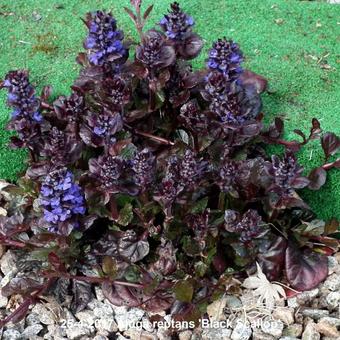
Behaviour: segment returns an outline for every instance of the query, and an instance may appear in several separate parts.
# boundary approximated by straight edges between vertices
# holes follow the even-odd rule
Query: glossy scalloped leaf
[[[299,248],[293,245],[289,245],[286,251],[285,258],[285,270],[287,278],[292,287],[297,290],[303,291],[310,290],[314,288],[319,284],[327,277],[328,273],[328,261],[326,256],[317,253],[310,250],[301,251]]]

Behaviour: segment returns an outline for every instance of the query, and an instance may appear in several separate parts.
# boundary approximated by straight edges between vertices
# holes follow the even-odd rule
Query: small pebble
[[[318,340],[320,339],[320,335],[316,330],[315,326],[317,326],[312,322],[311,322],[307,324],[304,331],[302,335],[302,340]]]
[[[25,339],[30,339],[35,338],[38,334],[43,328],[44,327],[40,324],[33,324],[35,325],[28,326],[23,332],[21,336]]]
[[[2,335],[2,340],[16,340],[21,338],[21,336],[20,332],[14,329],[8,329],[4,331]]]
[[[317,320],[321,318],[329,315],[329,311],[327,310],[317,309],[313,309],[307,308],[301,311],[302,315],[310,317]]]

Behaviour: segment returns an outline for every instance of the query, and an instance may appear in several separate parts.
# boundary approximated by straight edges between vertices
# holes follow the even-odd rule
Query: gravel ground
[[[205,42],[204,50],[193,66],[200,68],[205,66],[208,50],[217,38],[225,36],[238,42],[246,58],[244,66],[267,78],[271,89],[270,93],[263,94],[263,106],[266,123],[278,116],[284,119],[286,129],[285,138],[292,140],[298,138],[292,130],[299,128],[305,133],[309,132],[311,119],[315,117],[319,119],[323,130],[340,134],[340,124],[335,124],[338,120],[340,99],[339,82],[340,76],[338,38],[340,31],[340,6],[327,4],[325,0],[306,1],[290,0],[281,1],[273,0],[186,0],[180,1],[183,7],[196,21],[195,31],[201,35]],[[0,79],[10,70],[21,68],[28,68],[30,72],[30,79],[40,93],[42,86],[49,84],[53,85],[53,98],[62,94],[67,95],[70,91],[70,86],[80,71],[75,62],[75,57],[82,49],[82,43],[86,36],[86,29],[80,19],[86,12],[101,9],[111,10],[129,40],[137,37],[130,18],[121,7],[129,5],[129,0],[60,0],[56,1],[36,0],[0,0]],[[328,220],[334,217],[340,219],[340,172],[332,169],[329,173],[326,185],[318,192],[305,190],[300,193],[320,219]],[[3,129],[7,123],[10,111],[5,105],[6,91],[0,91],[0,179],[17,181],[18,172],[25,169],[26,152],[22,150],[12,150],[8,148],[9,132]],[[318,141],[313,141],[298,153],[299,163],[305,167],[306,173],[323,162],[324,156]],[[151,14],[148,28],[156,24],[167,10],[171,0],[143,0],[144,8],[154,3],[154,9]],[[280,148],[268,152],[282,152]]]
[[[209,316],[200,327],[193,329],[184,329],[173,331],[168,328],[154,328],[150,320],[151,316],[146,314],[143,310],[136,308],[116,307],[109,303],[104,297],[100,288],[95,288],[95,298],[88,305],[86,309],[73,315],[71,311],[61,306],[52,297],[47,297],[44,302],[36,305],[32,308],[26,318],[17,324],[9,324],[0,331],[3,340],[30,339],[37,340],[44,339],[69,340],[80,339],[93,339],[97,340],[114,339],[122,340],[127,339],[145,340],[158,339],[173,339],[172,335],[177,334],[180,340],[192,340],[197,339],[210,340],[221,339],[244,340],[252,339],[257,340],[270,340],[274,339],[287,340],[301,339],[305,340],[332,339],[340,339],[340,252],[329,258],[329,276],[319,287],[287,299],[278,301],[274,309],[270,310],[258,305],[252,291],[244,289],[239,296],[225,294],[223,298],[208,306],[207,312]],[[8,251],[0,258],[1,278],[0,287],[4,286],[10,279],[21,274],[16,270],[14,254]],[[21,296],[15,295],[8,298],[0,297],[0,317],[4,316],[15,309],[22,300]],[[162,314],[163,321],[171,322],[171,316]],[[128,327],[134,323],[135,328]]]

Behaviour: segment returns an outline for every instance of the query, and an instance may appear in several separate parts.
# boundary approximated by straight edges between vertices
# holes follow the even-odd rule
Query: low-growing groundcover
[[[308,131],[310,121],[314,116],[321,120],[324,131],[340,132],[340,125],[336,123],[338,118],[340,98],[339,83],[339,26],[340,6],[327,4],[327,1],[310,1],[288,0],[279,2],[274,0],[217,0],[213,1],[195,0],[184,0],[181,5],[196,18],[196,29],[205,41],[204,50],[194,63],[194,67],[202,67],[207,51],[217,36],[231,36],[241,45],[245,55],[244,65],[256,72],[264,75],[268,80],[272,92],[263,94],[266,123],[279,114],[286,122],[285,138],[290,139],[296,138],[292,130],[298,126],[304,132]],[[2,0],[0,6],[0,74],[2,78],[11,69],[25,68],[31,71],[30,78],[40,91],[43,85],[52,84],[54,90],[52,96],[69,94],[69,88],[79,71],[73,57],[78,53],[86,28],[79,25],[79,20],[84,14],[97,8],[112,10],[126,36],[133,39],[137,36],[129,23],[129,19],[119,8],[123,5],[127,5],[129,0],[48,1],[42,0]],[[306,190],[301,193],[321,219],[340,218],[340,172],[331,171],[326,184],[321,191],[310,193]],[[26,152],[8,149],[9,132],[0,128],[0,179],[17,180],[19,171],[26,169]],[[320,163],[323,155],[316,141],[307,146],[296,155],[307,172]],[[147,27],[151,27],[166,10],[168,2],[145,0],[144,5],[155,4]],[[8,123],[9,111],[4,105],[0,105],[0,124],[2,128]],[[0,102],[5,103],[5,93],[0,93]]]
[[[127,39],[110,12],[100,11],[88,13],[84,21],[88,31],[84,44],[85,51],[77,56],[82,71],[71,87],[71,94],[52,99],[50,86],[44,87],[39,97],[31,83],[27,70],[9,71],[0,86],[8,92],[7,103],[13,110],[8,128],[16,132],[11,141],[12,147],[29,149],[29,167],[17,185],[1,182],[0,242],[16,250],[24,276],[13,278],[2,290],[3,295],[22,294],[24,303],[0,323],[20,320],[42,294],[52,294],[64,304],[68,295],[72,296],[71,308],[75,311],[83,310],[92,297],[92,284],[100,284],[107,299],[115,305],[138,306],[154,312],[169,311],[176,320],[195,319],[205,312],[207,304],[217,298],[233,285],[232,277],[242,278],[255,271],[257,262],[269,280],[280,281],[296,290],[307,290],[315,287],[328,275],[327,256],[338,250],[338,222],[334,219],[324,222],[317,219],[299,193],[303,188],[315,191],[324,186],[328,171],[340,168],[340,160],[336,158],[340,145],[339,137],[331,132],[323,132],[317,118],[312,119],[308,135],[296,128],[296,140],[283,139],[284,122],[277,116],[267,128],[263,124],[261,93],[267,89],[267,79],[243,68],[244,57],[238,44],[222,36],[213,43],[206,57],[206,68],[192,70],[191,63],[202,51],[203,41],[195,30],[195,20],[175,2],[153,30],[143,29],[153,6],[141,10],[141,0],[131,0],[131,7],[124,10],[134,23],[139,37],[134,43]],[[305,177],[295,154],[310,143],[318,141],[325,158]],[[285,148],[285,154],[268,156],[264,148],[268,145],[278,145]]]

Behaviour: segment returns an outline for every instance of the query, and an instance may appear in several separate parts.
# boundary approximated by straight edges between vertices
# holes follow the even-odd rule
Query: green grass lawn
[[[225,0],[182,0],[182,7],[196,19],[196,29],[206,41],[205,49],[195,66],[203,66],[207,51],[215,39],[225,36],[231,37],[239,43],[246,57],[246,66],[268,78],[273,93],[264,95],[264,110],[268,120],[277,115],[285,120],[287,129],[286,138],[296,138],[292,130],[296,127],[308,133],[312,117],[318,117],[325,131],[330,130],[340,135],[339,115],[340,111],[339,69],[340,57],[340,6],[315,1]],[[82,42],[86,34],[85,27],[80,19],[86,12],[97,9],[110,9],[128,38],[136,37],[133,27],[128,16],[122,9],[122,5],[128,6],[130,0],[17,0],[13,1],[2,0],[0,4],[0,79],[11,69],[26,68],[30,69],[31,79],[40,90],[43,85],[52,84],[55,96],[68,93],[71,85],[79,70],[74,60],[78,52],[82,50]],[[0,179],[15,180],[17,173],[25,168],[26,155],[24,151],[14,151],[7,148],[9,133],[3,130],[10,112],[5,106],[5,90],[0,93]],[[303,193],[307,200],[321,218],[340,217],[340,171],[331,170],[327,183],[320,192]],[[311,143],[299,155],[300,161],[308,170],[322,161],[323,154],[317,143]],[[157,22],[166,11],[168,6],[168,1],[162,0],[153,1],[145,0],[145,5],[154,3],[155,7],[150,19],[150,26]]]

